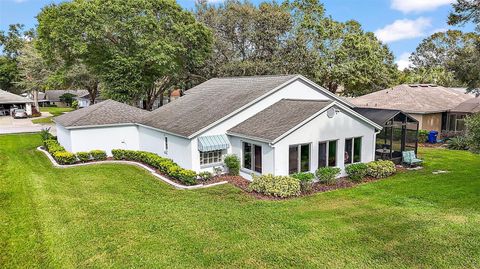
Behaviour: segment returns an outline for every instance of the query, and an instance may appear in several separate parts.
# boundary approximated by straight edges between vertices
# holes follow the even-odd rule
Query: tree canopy
[[[221,4],[208,4],[205,0],[197,3],[195,13],[198,19],[212,29],[214,36],[214,52],[209,59],[203,73],[205,77],[249,75],[282,74],[300,73],[306,76],[335,93],[342,86],[346,95],[357,96],[391,86],[396,77],[397,72],[392,52],[370,32],[365,32],[357,21],[341,23],[325,15],[325,9],[318,0],[304,0],[286,1],[281,4],[274,2],[264,2],[256,6],[247,1],[228,0]]]
[[[37,17],[39,22],[38,30],[39,46],[44,55],[60,55],[68,65],[80,60],[87,70],[100,79],[103,84],[103,91],[106,96],[120,101],[131,102],[144,98],[147,102],[147,108],[151,109],[155,99],[181,79],[189,77],[189,72],[201,64],[210,53],[212,40],[210,31],[195,19],[191,13],[182,9],[174,0],[109,0],[105,1],[95,0],[88,1],[76,0],[57,5],[53,4],[45,7]]]

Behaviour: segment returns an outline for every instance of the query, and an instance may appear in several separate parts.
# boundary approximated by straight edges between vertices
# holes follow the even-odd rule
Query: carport
[[[32,105],[33,101],[31,99],[20,96],[6,91],[0,90],[0,116],[6,116],[11,115],[11,113],[14,108],[25,109],[28,115],[31,116],[32,114]]]

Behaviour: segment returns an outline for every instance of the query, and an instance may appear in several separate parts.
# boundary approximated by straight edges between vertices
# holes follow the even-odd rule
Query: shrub
[[[56,152],[61,152],[65,151],[64,147],[63,147],[59,144],[57,140],[51,139],[49,139],[44,141],[44,145],[46,149],[49,153],[53,155]]]
[[[40,132],[40,134],[42,141],[44,141],[49,140],[53,138],[53,136],[54,135],[50,134],[50,130],[51,128],[49,127],[47,128],[42,128]]]
[[[301,172],[293,174],[292,173],[291,177],[296,179],[299,180],[300,184],[301,192],[306,193],[304,192],[309,192],[312,188],[313,181],[315,177],[316,176],[312,173],[308,172]]]
[[[63,165],[68,164],[72,164],[76,162],[76,158],[75,154],[65,151],[58,151],[53,153],[53,157],[58,163]]]
[[[162,157],[154,153],[143,151],[127,150],[117,149],[113,149],[112,152],[113,158],[117,160],[127,160],[141,162],[157,169],[162,173],[168,176],[181,182],[186,185],[192,185],[197,183],[197,175],[195,171],[189,170],[184,169],[170,159]]]
[[[477,114],[470,116],[465,119],[466,131],[466,135],[468,146],[471,151],[475,153],[480,153],[480,113],[477,113]]]
[[[347,166],[346,166],[345,170],[348,176],[348,177],[351,181],[358,182],[362,180],[367,174],[367,165],[363,163],[357,163],[355,164],[351,164]]]
[[[395,165],[392,161],[384,160],[380,160],[378,161],[373,161],[367,164],[367,175],[368,175],[375,178],[384,178],[389,176],[395,173],[396,171]]]
[[[106,152],[102,150],[93,150],[89,152],[93,160],[106,160],[107,158]]]
[[[423,143],[425,143],[428,139],[429,131],[425,130],[419,130],[418,133],[418,142]]]
[[[457,136],[459,137],[454,137],[447,141],[447,148],[453,150],[468,150],[469,146],[468,140],[466,137],[462,136]]]
[[[321,167],[323,168],[319,168],[315,173],[316,177],[318,178],[320,182],[328,184],[334,184],[338,181],[337,178],[341,171],[341,169],[337,167]]]
[[[125,150],[118,149],[114,149],[111,151],[114,159],[117,160],[121,160],[125,158],[124,154]]]
[[[285,198],[285,197],[298,196],[300,193],[300,185],[299,180],[291,177],[285,176],[274,176],[270,174],[258,176],[253,175],[253,181],[250,183],[249,188],[250,191],[254,191],[268,195]]]
[[[213,174],[211,172],[207,171],[203,171],[198,174],[199,179],[203,181],[207,181],[211,179],[213,176]]]
[[[240,167],[240,160],[237,155],[231,154],[229,155],[227,155],[224,160],[225,165],[228,169],[229,174],[233,176],[237,176],[239,175]]]
[[[178,179],[183,183],[186,185],[194,185],[198,182],[196,180],[197,176],[196,172],[192,170],[189,170],[180,168],[180,170],[178,173]]]
[[[79,161],[84,162],[85,162],[89,161],[91,157],[89,152],[77,152],[76,155]]]

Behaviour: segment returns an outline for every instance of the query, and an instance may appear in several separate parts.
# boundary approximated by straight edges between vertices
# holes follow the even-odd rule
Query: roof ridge
[[[86,117],[90,116],[93,112],[97,111],[99,108],[103,107],[106,103],[110,101],[115,101],[111,99],[108,99],[104,101],[93,105],[89,108],[91,108],[91,111],[87,111],[87,113],[82,117],[78,118],[74,121],[71,123],[73,124],[77,123],[79,121],[85,117]],[[96,105],[98,106],[94,107],[92,107]]]
[[[280,74],[276,75],[261,75],[243,76],[236,76],[220,77],[216,77],[211,79],[227,79],[244,78],[261,78],[276,77],[280,77],[295,76],[299,76],[299,74]]]

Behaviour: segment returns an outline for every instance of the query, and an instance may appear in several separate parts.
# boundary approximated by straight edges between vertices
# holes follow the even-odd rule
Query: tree
[[[8,32],[0,31],[0,45],[2,48],[3,55],[0,55],[0,89],[12,92],[19,93],[22,91],[14,82],[19,80],[19,75],[17,57],[19,56],[20,52],[23,47],[26,40],[28,40],[31,34],[31,31],[24,31],[24,26],[20,24],[11,24],[9,28]]]
[[[132,103],[142,98],[146,99],[147,109],[151,109],[155,100],[171,87],[177,83],[178,79],[189,75],[188,72],[201,65],[210,52],[212,40],[210,31],[200,23],[196,22],[192,14],[184,10],[173,1],[165,0],[109,0],[105,1],[95,0],[89,1],[76,0],[57,5],[53,4],[43,9],[37,18],[39,22],[38,30],[41,49],[45,55],[55,54],[60,55],[68,63],[79,61],[84,64],[87,71],[102,82],[105,95],[117,100]]]
[[[478,114],[472,115],[467,117],[465,121],[467,131],[466,134],[467,142],[471,151],[476,153],[480,153],[480,113],[476,113]]]
[[[469,22],[473,22],[476,26],[477,31],[479,31],[480,21],[480,2],[477,0],[457,0],[452,6],[454,10],[449,14],[448,20],[448,24],[453,25],[463,25]]]
[[[456,87],[461,86],[461,82],[455,78],[454,73],[450,71],[443,67],[435,67],[427,68],[419,67],[421,68],[406,69],[401,72],[398,80],[398,84],[415,84],[419,83],[426,84],[434,84],[441,85],[447,87]]]
[[[216,5],[208,4],[204,1],[196,5],[196,17],[211,28],[215,38],[214,51],[203,73],[206,78],[217,76],[268,75],[300,73],[335,93],[339,87],[343,87],[346,95],[357,96],[390,86],[393,82],[397,73],[394,58],[387,46],[383,44],[370,32],[363,31],[360,24],[355,21],[340,23],[325,15],[324,6],[317,0],[304,0],[286,1],[282,4],[263,2],[257,7],[247,1],[227,0],[224,4]]]
[[[456,78],[467,85],[467,91],[480,95],[480,39],[477,37],[473,45],[465,47],[456,51],[454,60],[450,66],[450,68],[454,73]],[[480,32],[480,4],[478,0],[456,0],[458,1],[452,4],[454,11],[450,13],[448,21],[449,25],[464,25],[465,23],[472,22],[476,25],[476,32]]]
[[[60,101],[65,103],[67,106],[71,106],[74,101],[76,101],[75,98],[77,96],[71,93],[66,93],[64,94],[59,97]]]
[[[19,80],[15,82],[18,85],[23,89],[32,93],[35,106],[38,110],[38,92],[43,91],[57,87],[63,83],[63,78],[54,75],[56,71],[54,67],[46,62],[34,46],[35,40],[30,41],[25,43],[22,48],[18,53],[17,59],[18,63]]]

